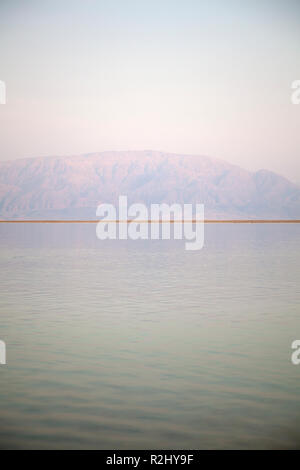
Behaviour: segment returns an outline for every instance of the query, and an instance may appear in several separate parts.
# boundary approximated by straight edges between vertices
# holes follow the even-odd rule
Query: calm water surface
[[[300,225],[206,225],[205,230],[205,247],[199,252],[185,252],[183,241],[98,241],[94,225],[0,225],[0,291],[0,338],[7,344],[7,366],[0,366],[0,448],[45,449],[136,449],[287,448],[300,448],[300,367],[291,363],[291,342],[300,336]]]

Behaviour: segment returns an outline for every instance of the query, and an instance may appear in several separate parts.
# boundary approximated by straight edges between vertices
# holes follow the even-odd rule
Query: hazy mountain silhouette
[[[200,156],[183,155],[152,151],[127,151],[125,152],[104,152],[75,156],[31,158],[0,163],[0,216],[5,219],[18,218],[96,218],[96,207],[101,202],[116,203],[120,194],[127,195],[129,202],[142,202],[148,205],[152,203],[205,203],[205,218],[300,218],[300,188],[283,177],[267,170],[250,172],[221,160]]]

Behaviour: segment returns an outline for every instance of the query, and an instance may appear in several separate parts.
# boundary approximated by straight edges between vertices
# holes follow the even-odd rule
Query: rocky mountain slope
[[[129,151],[127,152],[106,152],[75,156],[34,158],[3,162],[0,163],[0,215],[1,219],[24,218],[68,218],[96,218],[96,207],[101,202],[116,203],[119,195],[127,195],[129,203],[142,202],[148,205],[152,203],[205,203],[205,218],[300,218],[300,188],[283,177],[267,170],[263,170],[253,173],[223,161],[202,156],[183,155],[152,151]]]

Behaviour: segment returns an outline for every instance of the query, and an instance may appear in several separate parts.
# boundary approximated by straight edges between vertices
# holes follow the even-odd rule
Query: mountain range
[[[93,153],[76,156],[45,157],[31,158],[0,162],[0,219],[96,219],[96,208],[99,203],[117,203],[119,195],[127,195],[129,203],[142,202],[148,206],[152,203],[205,203],[205,218],[282,218],[287,219],[300,218],[300,187],[281,176],[268,170],[262,170],[251,172],[221,160],[202,156],[175,154],[146,150],[142,151],[107,152]]]

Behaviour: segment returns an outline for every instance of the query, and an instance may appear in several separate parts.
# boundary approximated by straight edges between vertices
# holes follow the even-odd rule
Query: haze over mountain
[[[5,219],[23,218],[30,219],[80,218],[96,219],[96,207],[101,202],[117,204],[119,195],[127,195],[129,203],[142,202],[149,206],[152,203],[205,203],[205,218],[300,218],[300,188],[283,177],[267,170],[251,172],[221,160],[200,156],[173,154],[149,150],[143,151],[105,152],[75,156],[31,158],[4,162],[0,162],[0,218]]]

